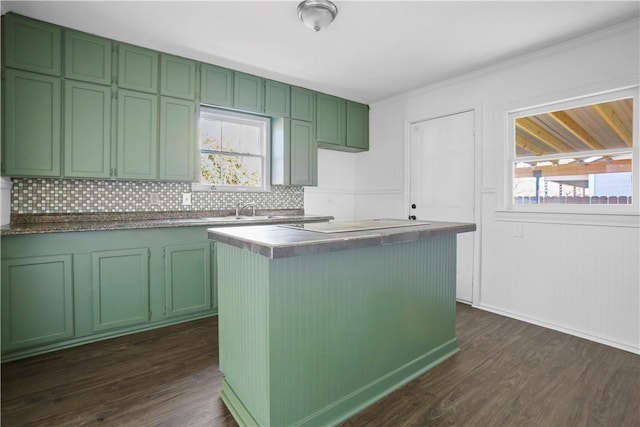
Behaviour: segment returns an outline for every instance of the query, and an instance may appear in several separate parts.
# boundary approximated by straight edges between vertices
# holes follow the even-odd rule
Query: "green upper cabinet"
[[[346,104],[346,146],[350,149],[364,151],[369,149],[369,107],[363,104],[347,101]]]
[[[8,14],[2,17],[3,39],[3,66],[56,76],[61,76],[61,49],[62,31],[61,27],[13,14]]]
[[[291,87],[291,118],[294,119],[313,122],[315,118],[315,107],[316,101],[314,92],[310,90],[293,86],[295,87]]]
[[[345,100],[334,96],[318,93],[316,97],[316,139],[320,148],[339,148],[345,146],[345,122],[346,116],[345,112],[346,104]]]
[[[167,317],[181,316],[197,312],[212,310],[211,258],[211,245],[207,243],[196,243],[194,244],[169,246],[164,248],[165,260],[165,284]]]
[[[233,107],[234,72],[231,70],[207,64],[202,64],[201,69],[200,101],[202,104],[227,107]]]
[[[73,337],[74,333],[73,316],[73,296],[72,255],[58,255],[56,256],[28,257],[2,260],[1,300],[2,304],[2,352],[46,344]]]
[[[59,177],[61,173],[61,82],[59,78],[26,72],[6,69],[3,92],[4,133],[3,144],[3,174],[7,176],[50,177]]]
[[[64,151],[65,155],[64,168],[64,177],[110,178],[111,134],[111,112],[112,108],[111,87],[80,82],[66,81],[65,86],[65,104]]]
[[[369,137],[368,133],[369,123],[369,109],[367,105],[354,102],[328,95],[318,93],[316,99],[316,124],[317,128],[316,135],[318,147],[342,151],[353,152],[366,151],[369,147]]]
[[[272,161],[271,165],[272,185],[300,185],[313,186],[317,185],[317,146],[314,136],[313,123],[304,121],[284,118],[272,118],[272,146],[271,153]]]
[[[161,66],[160,75],[160,94],[162,95],[185,99],[194,100],[196,96],[196,62],[194,61],[166,54],[161,54],[160,61]]]
[[[105,85],[111,85],[112,73],[112,48],[110,40],[77,31],[69,30],[65,30],[65,78]]]
[[[97,331],[141,323],[149,321],[149,249],[144,247],[139,249],[131,249],[100,251],[92,252],[93,316],[93,330]]]
[[[160,159],[159,178],[163,180],[186,181],[191,181],[195,179],[195,154],[196,114],[197,106],[195,102],[165,97],[161,97],[160,104]]]
[[[151,93],[158,93],[158,66],[159,54],[155,51],[122,43],[120,43],[118,49],[118,86],[122,88]]]
[[[252,112],[261,113],[264,111],[263,98],[263,93],[264,79],[260,77],[248,74],[237,72],[235,72],[234,79],[234,108]]]
[[[290,86],[283,83],[270,80],[265,80],[265,106],[264,113],[271,116],[282,117],[290,117]]]
[[[158,141],[157,137],[158,119],[158,96],[133,91],[119,90],[118,95],[117,165],[117,170],[115,175],[119,178],[132,179],[157,179],[157,153]]]
[[[291,120],[290,127],[291,140],[290,161],[290,185],[302,185],[313,186],[317,185],[317,148],[314,136],[312,123],[298,120]]]

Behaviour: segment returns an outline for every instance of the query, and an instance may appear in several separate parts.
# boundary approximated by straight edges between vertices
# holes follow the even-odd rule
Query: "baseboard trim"
[[[511,318],[564,333],[591,341],[636,354],[640,354],[640,345],[635,347],[631,344],[617,341],[598,336],[585,332],[561,326],[514,312],[489,305],[480,303],[481,304],[474,304],[473,307],[496,314]]]

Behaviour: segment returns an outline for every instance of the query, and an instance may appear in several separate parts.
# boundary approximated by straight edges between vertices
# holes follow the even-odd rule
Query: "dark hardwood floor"
[[[461,352],[345,422],[343,426],[616,426],[640,426],[640,356],[458,304],[457,330]],[[217,321],[214,317],[2,364],[1,426],[77,426],[92,425],[125,426],[237,426],[218,395],[222,380],[218,368]]]

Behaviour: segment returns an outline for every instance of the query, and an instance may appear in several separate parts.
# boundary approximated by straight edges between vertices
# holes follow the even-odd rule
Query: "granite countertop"
[[[269,258],[282,258],[294,256],[315,254],[333,251],[407,242],[444,235],[476,231],[476,224],[470,223],[440,222],[433,221],[414,225],[356,231],[326,233],[275,225],[251,225],[229,228],[214,227],[208,229],[209,239],[233,246],[245,249]],[[331,221],[339,226],[340,221]]]
[[[312,215],[304,214],[303,209],[289,209],[283,210],[256,211],[256,216],[243,216],[237,219],[232,211],[190,211],[156,212],[112,213],[65,214],[49,214],[17,215],[12,217],[11,224],[0,227],[0,236],[70,232],[119,230],[206,226],[227,227],[248,224],[279,224],[328,221],[334,218],[330,216]]]

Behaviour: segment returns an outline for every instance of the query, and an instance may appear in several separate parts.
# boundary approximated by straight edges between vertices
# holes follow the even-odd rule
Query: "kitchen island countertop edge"
[[[209,239],[225,244],[248,250],[268,258],[282,258],[342,250],[407,242],[444,235],[476,231],[476,224],[470,223],[431,221],[427,224],[411,226],[386,228],[370,230],[333,233],[328,234],[273,225],[249,225],[230,228],[220,227],[215,227],[207,229]]]

